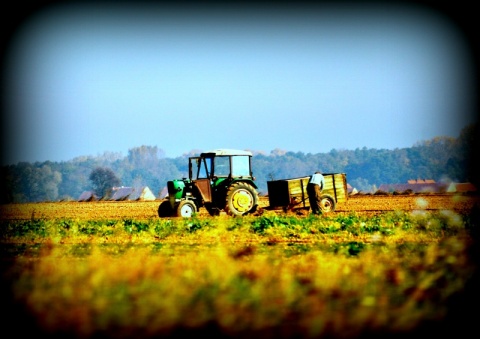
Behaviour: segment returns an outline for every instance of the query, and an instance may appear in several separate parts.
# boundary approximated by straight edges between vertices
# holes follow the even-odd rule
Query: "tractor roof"
[[[217,150],[213,150],[201,153],[201,156],[232,156],[239,155],[248,156],[252,156],[252,152],[248,151],[231,149],[215,149]]]

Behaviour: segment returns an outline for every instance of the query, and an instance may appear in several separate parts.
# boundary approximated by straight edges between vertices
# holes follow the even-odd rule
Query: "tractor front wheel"
[[[196,206],[193,201],[188,200],[183,200],[177,205],[176,212],[177,216],[180,217],[188,218],[193,217],[191,216],[197,212],[197,210]]]
[[[243,182],[238,182],[233,184],[228,188],[226,198],[226,206],[225,210],[228,215],[235,216],[241,216],[250,213],[254,212],[258,204],[258,194],[255,188],[251,185],[247,183]]]
[[[172,216],[173,212],[173,210],[171,206],[170,201],[166,200],[159,205],[158,212],[159,217],[163,218],[164,217],[168,217]]]

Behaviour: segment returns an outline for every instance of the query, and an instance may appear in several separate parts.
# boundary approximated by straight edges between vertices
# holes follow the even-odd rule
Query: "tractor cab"
[[[169,203],[173,214],[184,217],[197,212],[199,208],[205,207],[211,215],[216,215],[222,211],[230,215],[244,215],[255,211],[258,203],[258,195],[251,167],[252,153],[248,151],[225,149],[219,149],[202,153],[198,156],[189,158],[189,179],[168,181],[167,185],[169,193]],[[168,212],[167,207],[163,208]]]
[[[203,153],[198,157],[193,157],[189,158],[189,177],[194,186],[198,189],[205,203],[209,203],[213,201],[212,194],[218,195],[219,191],[226,188],[232,181],[247,180],[253,182],[254,179],[251,170],[251,153],[246,151],[224,150],[217,150]]]

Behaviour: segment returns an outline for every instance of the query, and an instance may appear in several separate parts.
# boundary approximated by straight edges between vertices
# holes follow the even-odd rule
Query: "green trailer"
[[[285,210],[304,209],[310,209],[310,205],[307,192],[307,185],[311,176],[302,177],[287,179],[267,181],[268,194],[270,209],[281,208]],[[346,202],[348,197],[346,173],[322,173],[325,179],[325,186],[322,193],[321,203],[323,212],[326,213],[335,210],[337,203]]]

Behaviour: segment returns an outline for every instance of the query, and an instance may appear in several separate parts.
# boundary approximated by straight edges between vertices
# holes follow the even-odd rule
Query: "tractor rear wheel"
[[[335,200],[334,199],[331,195],[325,194],[326,195],[322,195],[320,201],[321,209],[323,213],[327,213],[335,210],[336,206]]]
[[[183,200],[177,205],[176,212],[177,216],[180,217],[188,218],[193,217],[191,216],[197,212],[197,210],[196,205],[191,201],[187,200]]]
[[[238,182],[233,184],[228,188],[226,196],[226,206],[225,210],[228,215],[235,216],[241,216],[250,213],[254,212],[258,204],[258,194],[255,188],[251,185],[247,183],[243,182]]]

